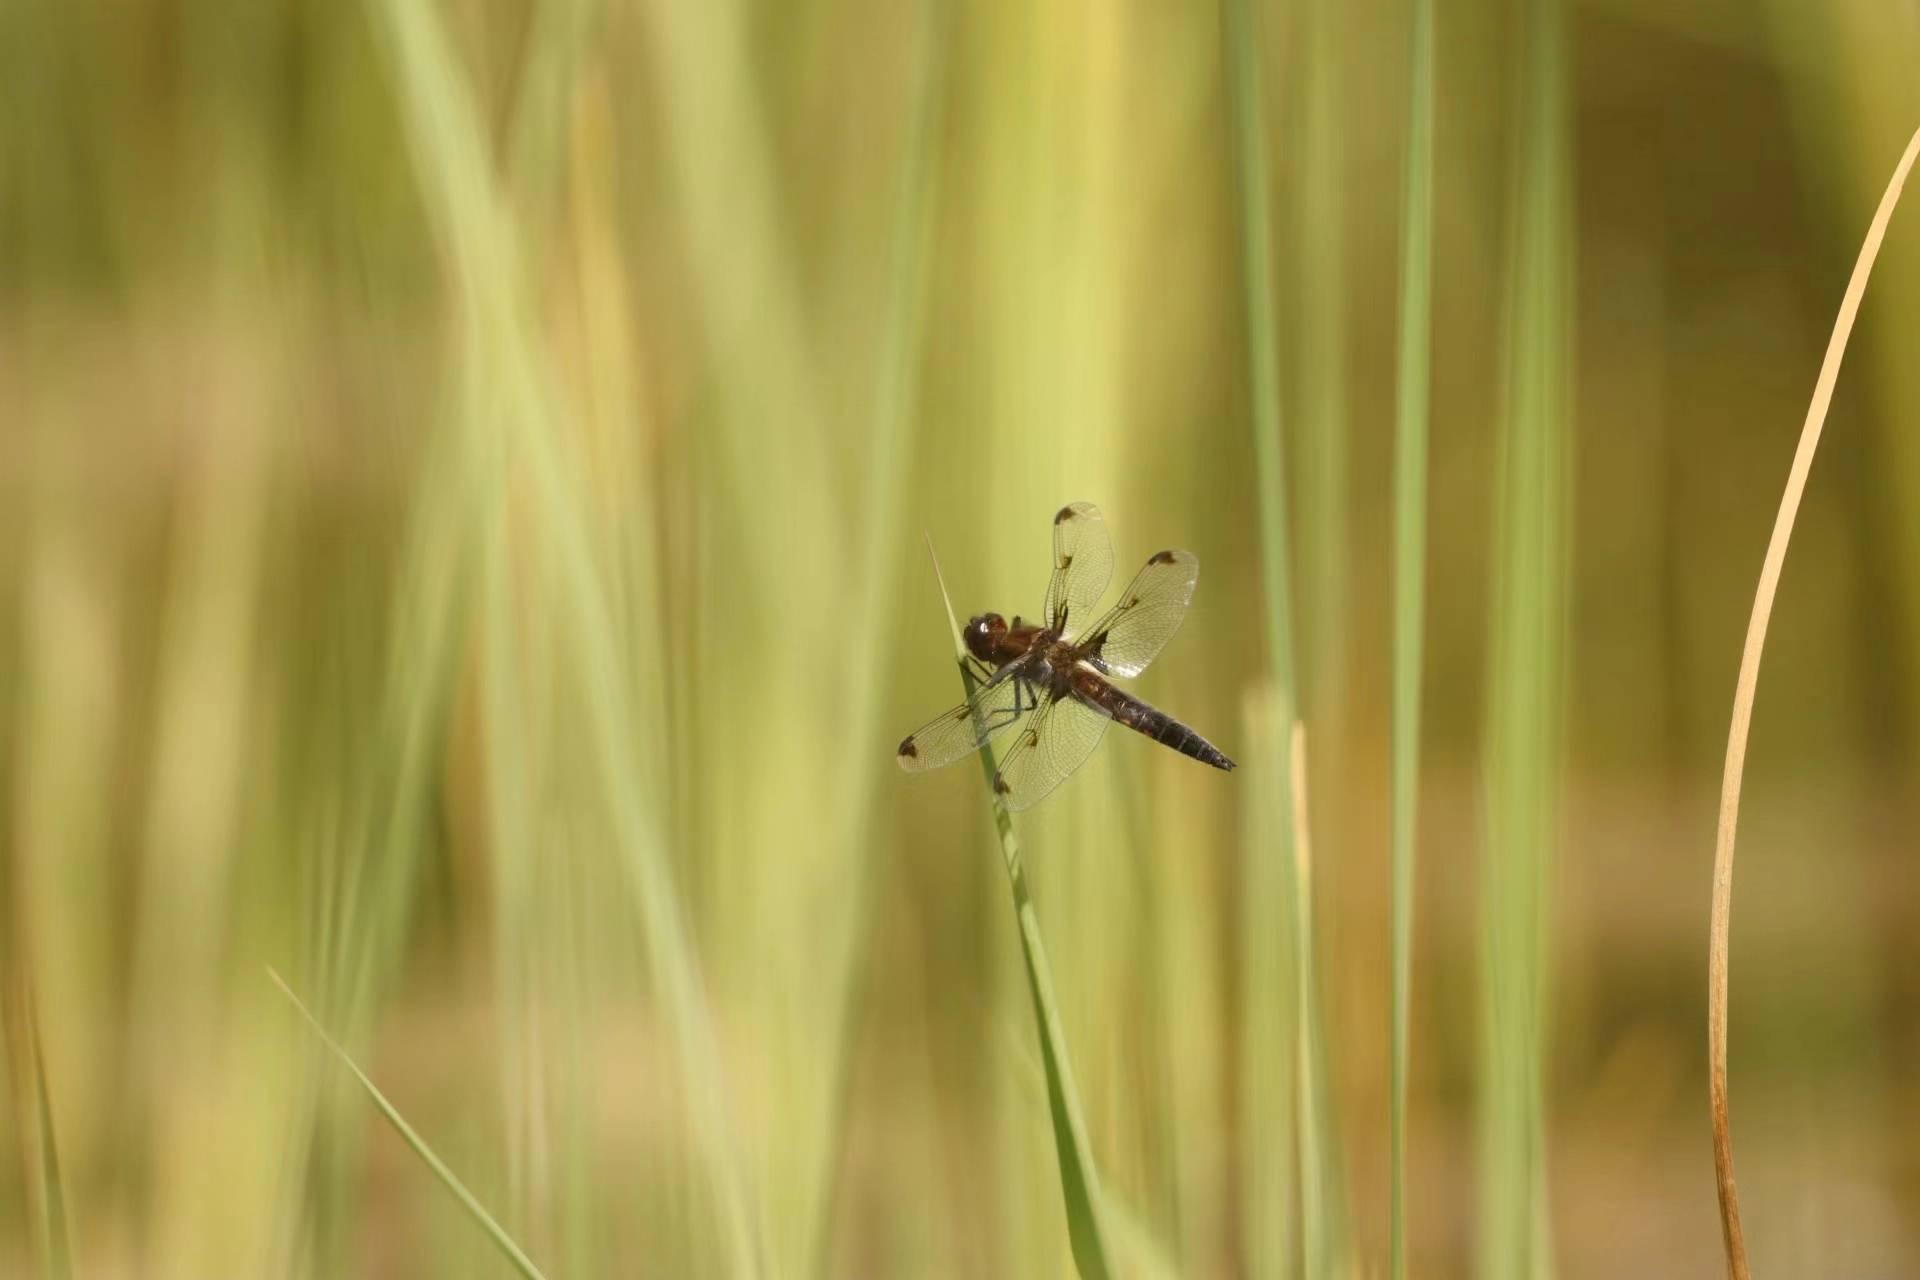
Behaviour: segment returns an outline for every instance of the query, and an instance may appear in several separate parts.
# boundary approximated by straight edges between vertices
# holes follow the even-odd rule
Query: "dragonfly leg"
[[[1032,692],[1024,680],[1015,677],[1014,705],[1011,719],[1017,719],[1025,711],[1031,709],[1033,702]]]

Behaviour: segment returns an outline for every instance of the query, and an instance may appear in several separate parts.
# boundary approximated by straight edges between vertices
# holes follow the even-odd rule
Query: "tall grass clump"
[[[611,557],[592,528],[578,464],[564,453],[560,403],[536,333],[524,272],[526,247],[510,200],[495,177],[487,136],[434,11],[396,1],[368,0],[391,69],[429,220],[459,287],[460,339],[456,372],[464,396],[454,430],[465,437],[478,477],[467,516],[480,556],[501,557],[509,541],[489,533],[511,520],[512,544],[539,570],[551,600],[529,606],[566,702],[581,716],[571,781],[586,802],[575,829],[604,832],[618,878],[635,914],[654,994],[666,1017],[719,1241],[730,1275],[756,1274],[761,1266],[758,1213],[733,1137],[727,1082],[700,969],[669,860],[661,808],[660,750],[642,751],[633,733],[637,695],[630,672],[658,667],[624,643],[609,576]],[[507,569],[497,564],[481,576],[503,609]],[[512,843],[525,834],[523,813],[495,836]],[[517,663],[511,652],[495,652],[505,677]],[[494,705],[509,705],[514,689],[506,685]],[[506,972],[521,961],[507,953],[500,962]]]
[[[938,136],[945,85],[940,56],[950,20],[943,9],[920,16],[914,31],[909,109],[898,166],[879,356],[867,429],[864,522],[852,669],[864,672],[882,670],[885,648],[895,637],[885,618],[894,590],[912,439],[908,423],[918,392],[930,239],[938,198]],[[840,1018],[832,1046],[835,1076],[821,1164],[813,1177],[815,1204],[807,1219],[811,1242],[805,1249],[819,1275],[830,1274],[832,1235],[855,1105],[854,1068],[860,1014],[871,993],[867,979],[879,941],[877,899],[889,881],[886,844],[875,838],[875,771],[851,767],[840,775],[839,819],[845,829],[836,843],[865,852],[854,871],[855,904],[845,959],[836,980]],[[880,739],[883,683],[874,679],[857,679],[850,719],[864,750]]]
[[[1866,233],[1832,330],[1766,550],[1743,646],[1732,710],[1718,818],[1709,924],[1708,1017],[1710,1114],[1717,1191],[1728,1275],[1735,1280],[1746,1280],[1750,1273],[1734,1175],[1728,1106],[1727,1033],[1731,896],[1736,834],[1747,747],[1762,655],[1785,557],[1853,327],[1889,223],[1920,150],[1920,131],[1916,131],[1899,161]]]
[[[1505,401],[1495,484],[1494,588],[1487,685],[1485,846],[1481,880],[1483,928],[1483,1043],[1478,1077],[1481,1145],[1480,1272],[1493,1280],[1543,1275],[1550,1269],[1543,1078],[1546,1047],[1547,883],[1554,852],[1565,650],[1571,299],[1565,56],[1559,0],[1543,0],[1528,7],[1521,69],[1511,261],[1505,320]]]
[[[879,352],[846,379],[861,390],[850,406],[833,402],[835,371],[822,369],[821,243],[810,238],[780,148],[778,78],[767,76],[757,11],[727,4],[649,6],[642,15],[652,88],[661,107],[656,161],[689,291],[670,327],[693,342],[702,390],[689,445],[698,493],[686,515],[700,558],[686,642],[707,672],[692,679],[685,709],[695,754],[712,753],[691,771],[678,800],[716,839],[690,850],[716,901],[716,978],[730,1004],[786,1011],[757,1032],[753,1060],[761,1069],[741,1088],[741,1114],[760,1139],[752,1153],[767,1255],[812,1266],[826,1248],[834,1175],[848,1127],[848,1002],[857,998],[870,916],[846,891],[872,874],[877,772],[855,762],[885,761],[882,691],[896,632],[888,606],[902,572],[903,516],[917,375],[923,220],[932,216],[932,64],[918,63],[902,87],[912,100],[874,115],[889,128],[869,149],[888,158],[870,206],[888,211],[869,232],[889,247],[873,277],[877,334],[863,334],[859,349]],[[796,45],[830,48],[836,12],[808,6],[786,12]],[[753,750],[729,752],[716,726],[754,724]],[[909,16],[903,48],[939,41]],[[832,756],[820,752],[820,725],[838,726]],[[819,657],[846,643],[855,647],[824,670]]]
[[[1407,1275],[1406,1226],[1407,1091],[1409,1066],[1417,820],[1426,564],[1427,472],[1432,293],[1434,15],[1432,0],[1414,0],[1403,197],[1393,496],[1392,706],[1390,780],[1389,1276],[1401,1280]]]
[[[1264,704],[1250,720],[1274,746],[1267,771],[1247,770],[1247,790],[1265,790],[1271,799],[1245,798],[1268,815],[1248,825],[1271,840],[1249,840],[1242,926],[1246,949],[1241,959],[1247,1013],[1243,1020],[1242,1113],[1247,1119],[1276,1115],[1275,1099],[1294,1095],[1290,1110],[1301,1130],[1300,1205],[1316,1219],[1301,1223],[1308,1275],[1323,1275],[1339,1246],[1336,1197],[1329,1169],[1334,1154],[1323,1064],[1296,1071],[1299,1053],[1319,1054],[1320,1037],[1298,1038],[1299,1026],[1318,1023],[1317,993],[1309,983],[1312,911],[1296,874],[1290,728],[1299,713],[1292,617],[1288,502],[1273,291],[1272,216],[1260,25],[1248,0],[1224,0],[1221,29],[1238,206],[1241,295],[1244,309],[1266,643],[1268,688],[1254,697]],[[1294,1188],[1289,1175],[1293,1154],[1279,1130],[1244,1133],[1247,1255],[1256,1274],[1282,1274],[1291,1267]],[[1270,944],[1275,932],[1290,939],[1284,952]],[[1290,1007],[1289,991],[1305,1005]]]

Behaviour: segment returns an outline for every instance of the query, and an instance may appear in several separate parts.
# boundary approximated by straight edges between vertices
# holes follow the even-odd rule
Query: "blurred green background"
[[[1393,426],[1411,3],[1266,2],[1238,47],[1214,5],[529,0],[0,0],[0,974],[6,984],[0,1274],[170,1277],[505,1274],[504,1264],[270,985],[275,967],[549,1275],[1070,1275],[1045,1084],[990,814],[972,766],[905,779],[892,745],[959,695],[925,532],[962,611],[1038,612],[1052,511],[1077,498],[1104,508],[1123,575],[1161,546],[1191,547],[1205,570],[1187,626],[1136,688],[1243,762],[1226,776],[1119,733],[1020,829],[1123,1275],[1384,1275],[1388,1226],[1388,755]],[[1920,9],[1892,0],[1444,0],[1438,5],[1428,606],[1406,1207],[1410,1274],[1701,1275],[1720,1267],[1704,1084],[1706,914],[1720,758],[1753,581],[1834,310],[1871,207],[1920,112]],[[1732,1104],[1749,1244],[1768,1275],[1920,1274],[1920,878],[1911,856],[1920,655],[1920,213],[1894,218],[1788,561],[1754,725],[1733,927]],[[1257,486],[1246,295],[1229,60],[1247,52],[1261,86],[1285,504]],[[1312,827],[1310,977],[1300,982],[1273,804],[1289,706],[1305,720]],[[1261,504],[1290,531],[1296,686],[1276,686],[1269,657]],[[1293,1028],[1310,1026],[1325,1096],[1296,1124]],[[1496,1010],[1510,977],[1535,994],[1544,1031],[1514,1040]],[[1539,471],[1502,470],[1528,438],[1546,444]],[[1534,930],[1515,952],[1496,940],[1510,908]]]

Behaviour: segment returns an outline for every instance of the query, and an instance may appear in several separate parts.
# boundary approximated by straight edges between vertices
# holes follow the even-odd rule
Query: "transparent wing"
[[[1072,620],[1084,624],[1105,592],[1111,578],[1113,553],[1102,515],[1092,503],[1076,502],[1060,509],[1055,517],[1053,538],[1054,568],[1046,593],[1043,617],[1047,627],[1065,633]]]
[[[1047,795],[1084,763],[1099,743],[1110,720],[1100,709],[1071,695],[1057,699],[1048,694],[1014,739],[1013,744],[1001,761],[994,785],[1012,811],[1025,810]]]
[[[1119,598],[1113,607],[1076,640],[1082,658],[1104,674],[1130,678],[1142,672],[1180,627],[1196,585],[1199,571],[1197,557],[1184,550],[1161,551],[1151,558]]]
[[[990,680],[979,686],[968,701],[948,711],[902,740],[897,752],[898,763],[907,772],[919,772],[944,766],[976,750],[1034,708],[1039,696],[1024,674],[1030,665],[1022,660],[1001,668]]]

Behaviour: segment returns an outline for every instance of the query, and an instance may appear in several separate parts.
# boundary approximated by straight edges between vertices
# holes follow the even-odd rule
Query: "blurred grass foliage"
[[[1406,1124],[1410,1054],[1421,719],[1425,689],[1424,643],[1427,577],[1428,471],[1432,363],[1434,62],[1434,0],[1416,0],[1410,30],[1396,366],[1392,507],[1390,769],[1389,882],[1388,1273],[1392,1280],[1406,1276]]]
[[[1484,1041],[1479,1072],[1481,1237],[1478,1271],[1494,1280],[1519,1280],[1553,1271],[1547,1196],[1548,1151],[1542,1090],[1549,994],[1546,980],[1549,876],[1558,842],[1559,759],[1565,650],[1571,306],[1565,20],[1560,0],[1540,0],[1528,7],[1518,60],[1513,201],[1501,356],[1504,390],[1496,466],[1493,595],[1487,676],[1485,841],[1481,875],[1484,941],[1482,1015]]]
[[[1376,1275],[1389,1259],[1391,1081],[1403,1073],[1407,1274],[1701,1274],[1719,1265],[1698,999],[1714,790],[1746,599],[1827,327],[1868,209],[1920,113],[1913,9],[1884,1],[1464,0],[1434,7],[1429,460],[1395,485],[1400,373],[1412,3],[1246,0],[1180,5],[599,0],[29,0],[0,7],[0,1275],[501,1275],[509,1265],[262,976],[271,964],[474,1200],[546,1275],[1062,1275],[1074,1266],[1027,973],[973,771],[902,779],[890,744],[953,698],[945,620],[921,548],[930,530],[961,611],[1037,609],[1051,512],[1077,498],[1105,509],[1122,573],[1163,546],[1189,546],[1206,566],[1190,622],[1138,688],[1243,761],[1229,777],[1118,735],[1018,832],[1119,1274]],[[1909,823],[1920,678],[1920,376],[1911,357],[1920,236],[1895,219],[1784,577],[1747,768],[1734,1035],[1747,1244],[1769,1274],[1919,1272],[1920,915]],[[1390,1026],[1389,831],[1418,780],[1399,898],[1417,903],[1405,1048]],[[1424,620],[1420,737],[1391,770],[1395,631]],[[1395,604],[1394,528],[1424,492],[1428,594]],[[1312,863],[1297,861],[1294,722],[1311,745]]]

